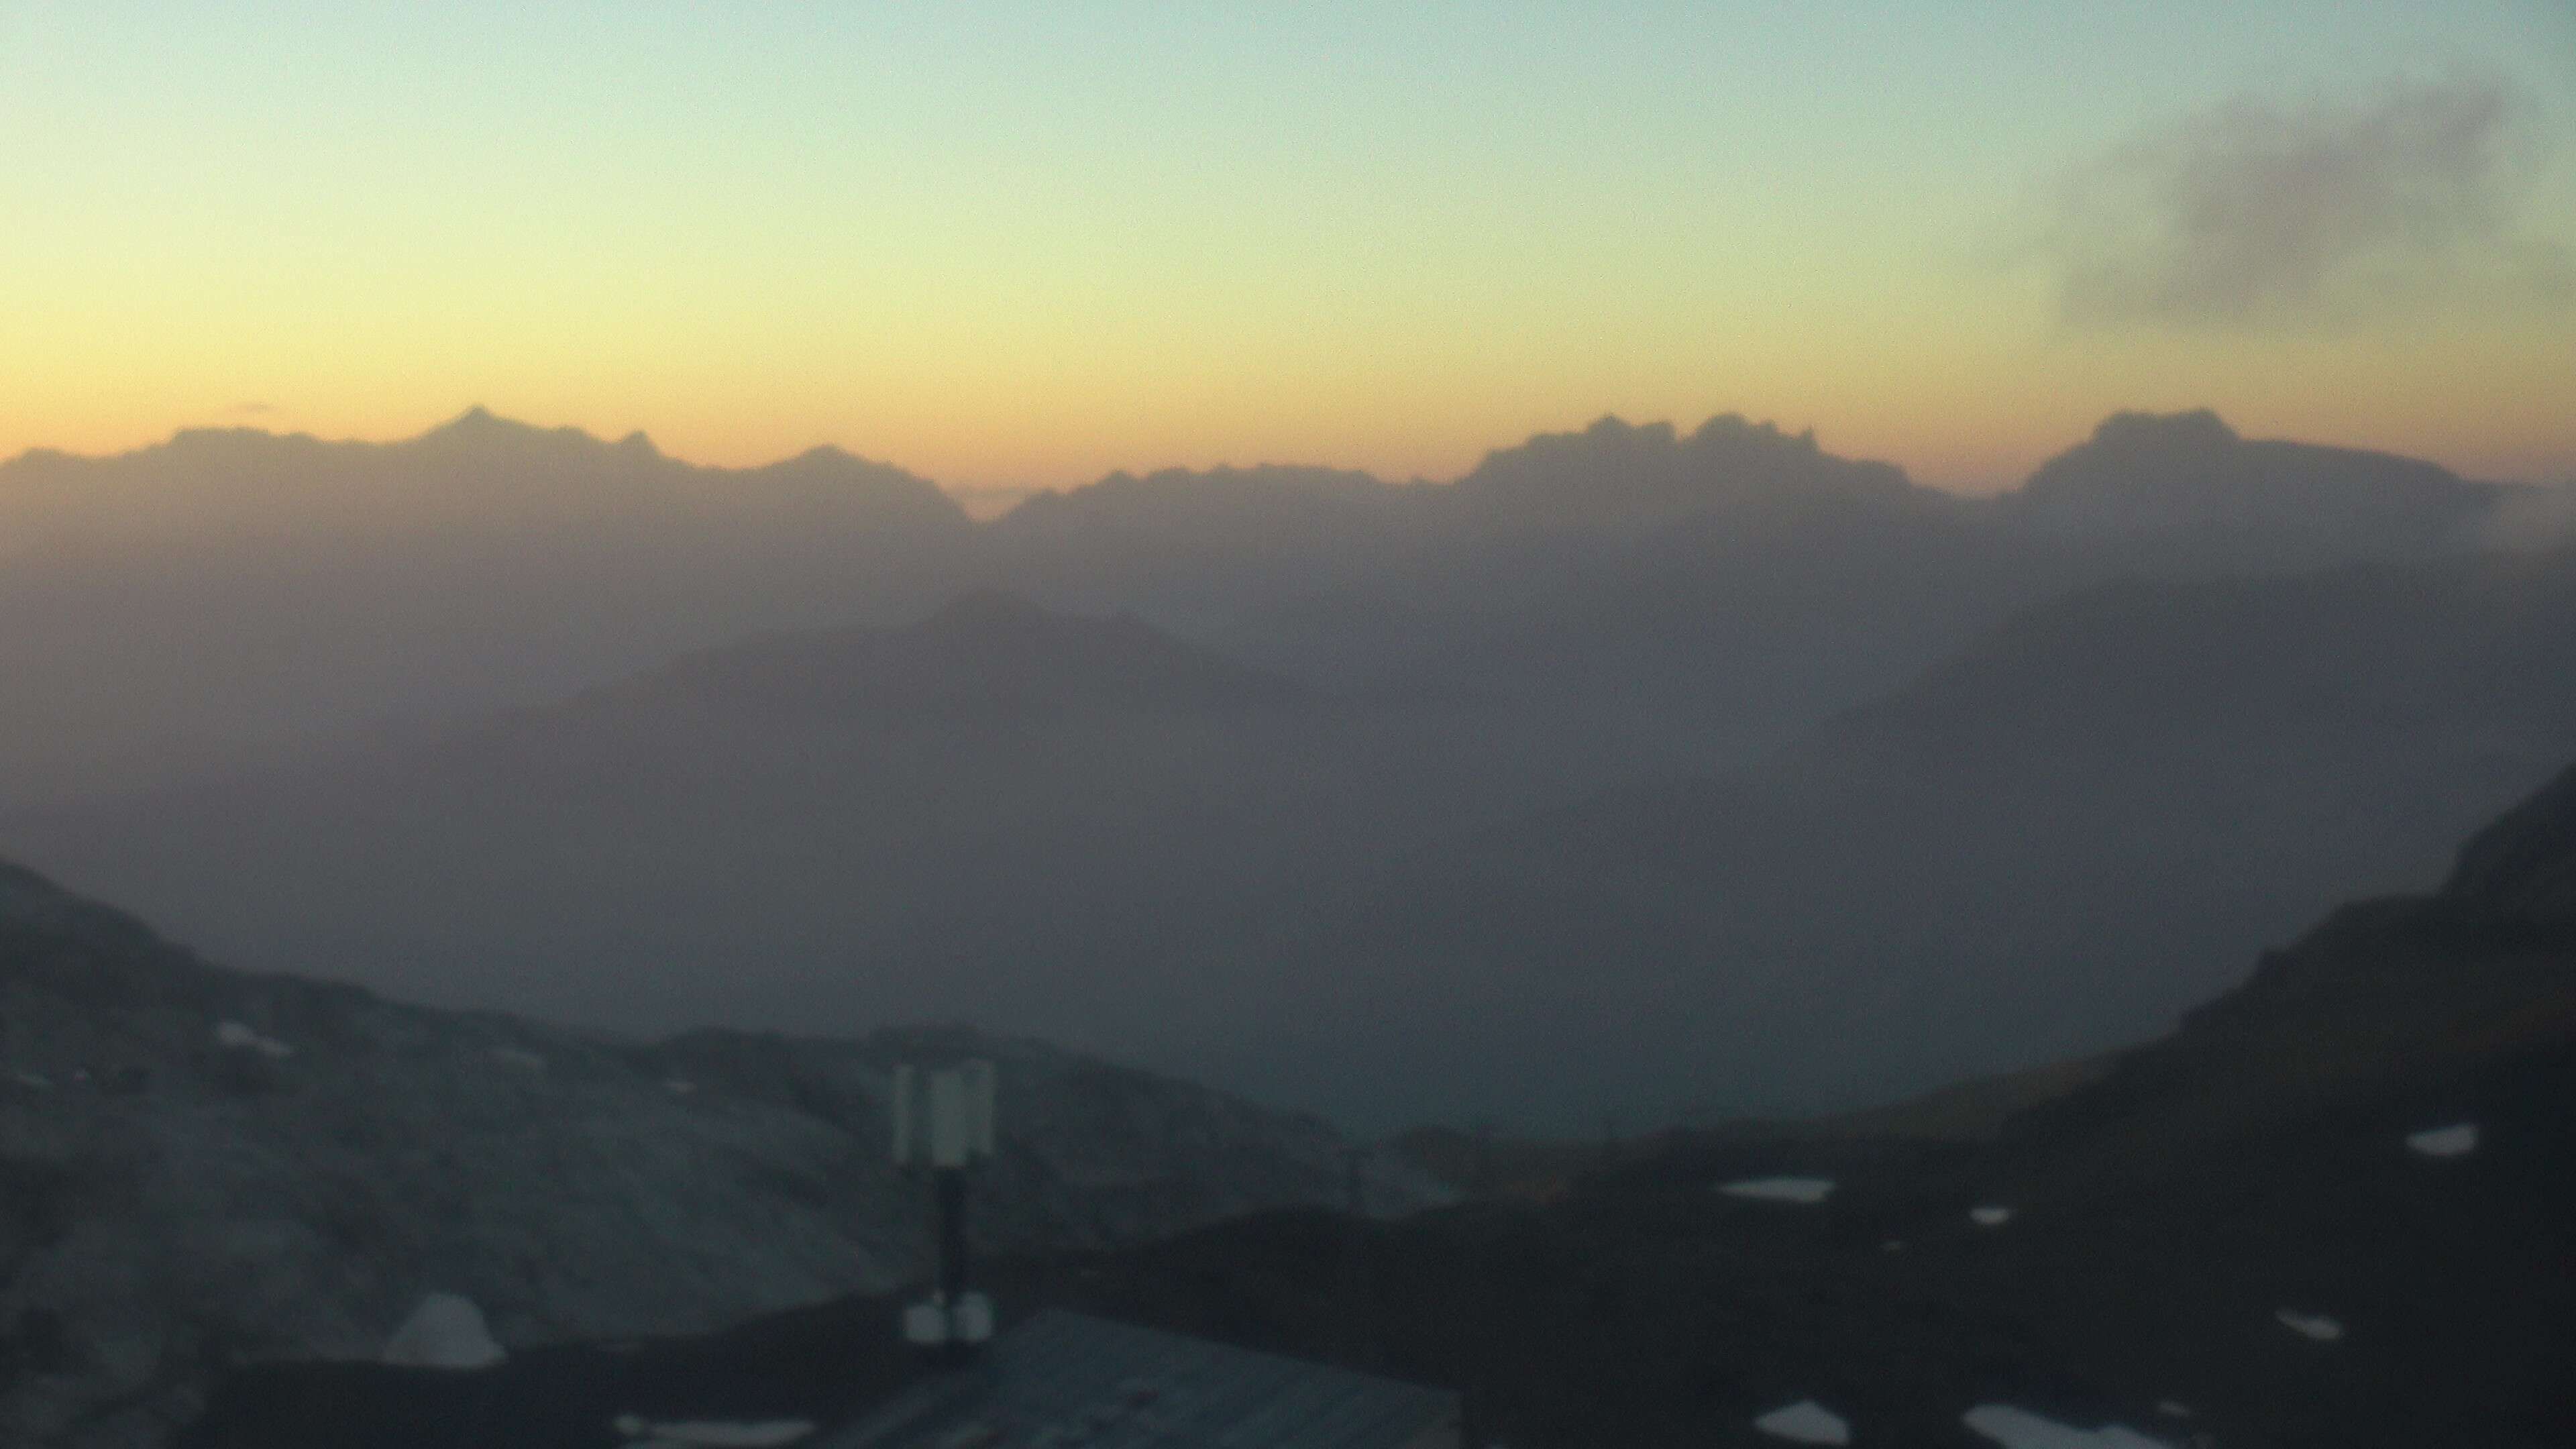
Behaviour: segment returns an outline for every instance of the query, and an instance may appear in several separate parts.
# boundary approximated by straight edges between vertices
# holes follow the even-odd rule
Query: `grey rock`
[[[975,1235],[983,1251],[1112,1246],[1271,1206],[1343,1200],[1346,1144],[1319,1120],[1272,1111],[1193,1085],[963,1028],[881,1033],[860,1042],[707,1031],[647,1045],[505,1017],[404,1006],[348,986],[222,970],[161,941],[138,922],[0,864],[0,1443],[98,1448],[161,1443],[197,1409],[208,1377],[226,1363],[285,1357],[373,1358],[428,1292],[456,1293],[479,1305],[501,1345],[701,1331],[766,1311],[899,1285],[925,1271],[927,1188],[890,1163],[884,1110],[893,1065],[981,1054],[1000,1063],[1002,1142],[976,1189]],[[1430,1181],[1387,1155],[1370,1158],[1371,1206],[1396,1212],[1437,1198]]]

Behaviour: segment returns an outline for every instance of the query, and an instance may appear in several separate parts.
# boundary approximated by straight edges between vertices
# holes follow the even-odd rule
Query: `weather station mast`
[[[975,1059],[923,1072],[908,1064],[894,1068],[891,1097],[893,1162],[902,1169],[926,1168],[931,1186],[933,1265],[929,1297],[906,1307],[902,1318],[903,1336],[946,1367],[965,1364],[994,1333],[994,1313],[989,1297],[968,1287],[969,1255],[966,1228],[968,1173],[973,1162],[992,1159],[995,1151],[996,1069],[991,1060]]]

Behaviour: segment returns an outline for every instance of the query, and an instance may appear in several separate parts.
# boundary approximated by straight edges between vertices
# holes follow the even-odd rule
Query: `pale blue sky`
[[[2045,181],[2233,96],[2289,108],[2359,104],[2393,84],[2481,76],[2510,92],[2537,175],[2515,193],[2519,231],[2576,241],[2576,6],[2553,3],[1126,5],[0,4],[0,257],[22,304],[0,319],[0,455],[31,444],[126,447],[258,399],[291,425],[372,437],[410,432],[468,403],[612,432],[642,426],[679,451],[742,462],[830,439],[964,484],[1063,483],[1106,467],[1290,456],[1405,472],[1455,472],[1481,447],[1606,411],[1683,420],[1737,407],[1966,485],[1999,480],[2110,406],[2206,399],[2265,426],[2413,447],[2472,466],[2576,467],[2576,436],[2547,429],[2543,377],[2477,418],[2444,394],[2403,409],[2404,375],[2353,350],[2412,348],[2452,372],[2480,357],[2518,376],[2566,358],[2510,300],[2345,333],[2329,368],[2298,338],[2234,335],[2067,338],[2050,324],[2047,279],[1997,263]]]

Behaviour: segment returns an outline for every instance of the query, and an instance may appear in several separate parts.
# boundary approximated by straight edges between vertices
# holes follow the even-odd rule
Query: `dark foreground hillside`
[[[1387,1225],[1305,1210],[1259,1215],[1134,1250],[1019,1260],[988,1278],[1010,1312],[1071,1305],[1462,1388],[1471,1444],[1764,1444],[1756,1417],[1807,1399],[1842,1418],[1854,1444],[1989,1445],[2003,1408],[2104,1435],[2054,1443],[2258,1446],[2561,1446],[2576,1441],[2576,950],[2576,771],[2471,841],[2441,892],[2343,909],[2167,1038],[2127,1054],[2097,1081],[2020,1115],[1985,1145],[1862,1138],[1685,1141],[1543,1205],[1476,1202]],[[187,1441],[198,1446],[604,1446],[624,1443],[615,1416],[839,1419],[904,1377],[887,1298],[846,1301],[706,1339],[532,1353],[480,1373],[278,1364],[235,1374]]]
[[[1350,1168],[1344,1141],[1323,1124],[1039,1044],[955,1029],[888,1031],[860,1040],[705,1031],[647,1044],[490,1013],[451,1013],[390,1001],[353,987],[225,970],[164,942],[136,921],[0,862],[0,1449],[131,1449],[159,1444],[200,1410],[214,1374],[241,1360],[373,1356],[430,1294],[461,1295],[510,1344],[707,1329],[839,1295],[888,1289],[918,1270],[920,1202],[890,1162],[886,1131],[891,1066],[971,1054],[1000,1063],[1005,1128],[983,1185],[982,1242],[998,1251],[1135,1243],[1268,1207],[1341,1201]],[[1436,1199],[1413,1173],[1371,1168],[1377,1203],[1389,1212]]]

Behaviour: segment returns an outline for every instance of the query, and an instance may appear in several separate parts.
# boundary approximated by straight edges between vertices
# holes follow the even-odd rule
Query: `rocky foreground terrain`
[[[1312,1210],[1262,1213],[1131,1250],[1028,1255],[986,1278],[1008,1313],[1069,1305],[1462,1389],[1470,1443],[1542,1447],[1837,1443],[1991,1449],[2369,1449],[2560,1449],[2576,1440],[2576,871],[2576,770],[2471,840],[2440,892],[2343,908],[2167,1037],[2071,1075],[2069,1091],[2014,1113],[1990,1139],[1714,1132],[1582,1179],[1551,1202],[1490,1198],[1378,1223]],[[277,1364],[231,1376],[185,1441],[197,1449],[612,1449],[639,1441],[618,1423],[711,1419],[830,1426],[905,1377],[891,1298],[858,1298],[696,1339],[554,1348],[473,1373]]]
[[[987,1250],[1022,1253],[1128,1244],[1265,1208],[1346,1200],[1345,1144],[1322,1123],[1036,1045],[957,1030],[882,1034],[857,1043],[704,1032],[648,1045],[553,1029],[520,1019],[415,1009],[354,988],[222,970],[165,943],[133,919],[0,865],[0,1444],[106,1446],[159,1444],[200,1410],[204,1388],[225,1366],[278,1358],[373,1359],[427,1294],[460,1294],[478,1306],[501,1344],[697,1331],[842,1295],[883,1291],[920,1271],[926,1195],[889,1163],[885,1104],[890,1066],[977,1053],[1000,1060],[1001,1145],[979,1192],[978,1232]],[[1363,1180],[1373,1209],[1399,1212],[1439,1194],[1428,1179],[1391,1162],[1369,1162]]]

